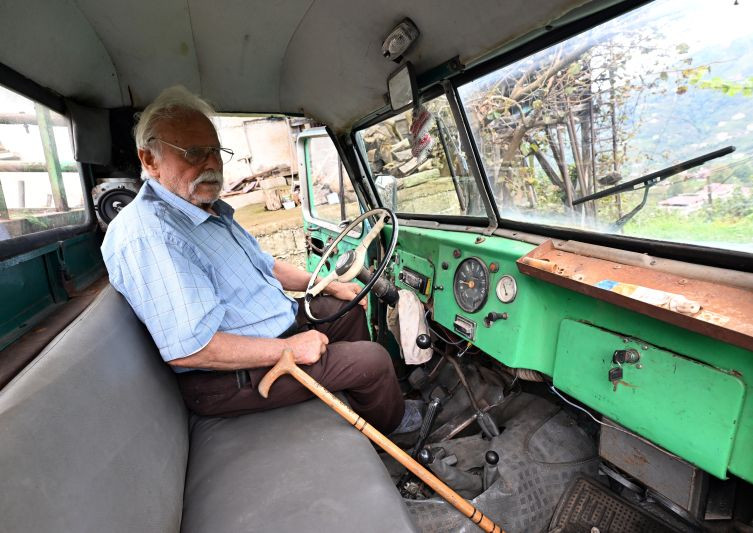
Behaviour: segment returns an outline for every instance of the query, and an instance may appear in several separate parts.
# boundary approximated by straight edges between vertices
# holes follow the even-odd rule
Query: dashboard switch
[[[398,280],[409,287],[417,291],[421,294],[426,294],[428,286],[428,278],[425,276],[415,271],[408,268],[403,268],[398,275]]]
[[[476,328],[476,323],[466,318],[459,315],[456,315],[453,326],[454,326],[454,330],[464,336],[470,340],[474,340]]]
[[[503,313],[493,312],[489,312],[484,319],[484,325],[489,328],[495,321],[500,320],[508,320],[508,313],[504,312]]]

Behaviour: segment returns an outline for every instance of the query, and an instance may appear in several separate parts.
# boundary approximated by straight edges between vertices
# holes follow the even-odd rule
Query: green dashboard
[[[753,354],[749,351],[520,273],[515,261],[535,248],[532,244],[500,237],[444,230],[401,227],[392,273],[397,287],[414,291],[431,309],[434,320],[509,367],[538,370],[551,378],[554,386],[597,411],[721,479],[730,472],[753,483]],[[640,362],[614,365],[614,350],[632,350]],[[619,365],[620,380],[609,373]]]

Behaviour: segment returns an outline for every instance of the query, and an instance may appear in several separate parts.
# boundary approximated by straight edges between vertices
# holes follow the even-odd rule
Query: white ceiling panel
[[[180,83],[196,93],[201,91],[200,76],[191,23],[189,7],[185,0],[134,1],[90,0],[77,0],[79,6],[98,35],[116,66],[122,94],[126,105],[132,96],[134,106],[143,107],[156,97],[165,87]]]
[[[55,91],[64,96],[73,95],[94,105],[105,107],[112,107],[122,105],[115,66],[95,31],[74,1],[16,0],[0,0],[0,62],[38,83]]]
[[[220,104],[223,109],[229,111],[253,110],[263,112],[280,110],[279,93],[280,72],[288,43],[296,28],[314,0],[269,0],[263,3],[263,8],[247,10],[248,0],[223,0],[219,1],[191,0],[190,7],[192,24],[198,57],[198,64],[203,95],[211,101]]]
[[[582,4],[587,0],[475,0],[469,3],[452,0],[219,0],[0,0],[0,61],[42,85],[81,102],[104,107],[127,105],[143,108],[164,88],[179,83],[209,99],[222,112],[303,112],[342,131],[363,116],[383,106],[387,76],[397,66],[381,56],[381,40],[405,16],[414,20],[422,35],[407,55],[420,73],[458,55],[464,61],[477,58],[521,36],[531,34]],[[590,6],[610,5],[617,0],[595,0]]]

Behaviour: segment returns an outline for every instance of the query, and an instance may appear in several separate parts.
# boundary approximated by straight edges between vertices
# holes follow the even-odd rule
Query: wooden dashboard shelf
[[[557,249],[550,239],[516,261],[521,273],[652,317],[665,322],[753,351],[753,290],[714,282],[684,277],[678,275],[641,266],[634,266]]]

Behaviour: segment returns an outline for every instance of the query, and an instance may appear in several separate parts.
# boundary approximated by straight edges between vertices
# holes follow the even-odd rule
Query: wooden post
[[[22,209],[26,207],[25,202],[25,181],[20,179],[17,183],[18,202],[18,206]]]
[[[51,117],[48,109],[40,104],[35,104],[40,135],[43,146],[49,179],[55,206],[58,211],[69,211],[62,175],[62,171],[59,163]]]
[[[7,206],[1,180],[0,183],[0,219],[4,219],[6,220],[10,218]]]
[[[265,204],[268,211],[280,210],[282,206],[278,191],[275,189],[267,189],[262,192],[264,192]]]

